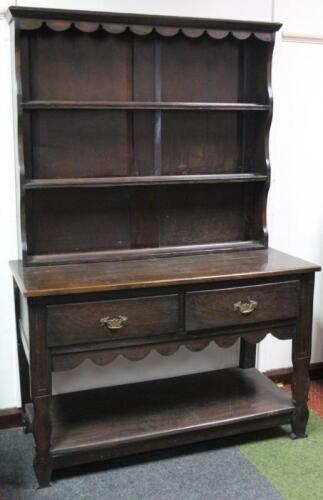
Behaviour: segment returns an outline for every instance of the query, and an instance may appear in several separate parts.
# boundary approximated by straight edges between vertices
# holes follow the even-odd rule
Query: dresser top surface
[[[320,267],[316,265],[273,249],[266,250],[223,252],[218,253],[189,256],[122,261],[44,266],[24,266],[22,261],[11,261],[10,265],[15,279],[22,293],[27,297],[36,297],[108,291],[136,288],[147,288],[163,286],[216,282],[240,279],[251,279],[300,274],[319,271]]]

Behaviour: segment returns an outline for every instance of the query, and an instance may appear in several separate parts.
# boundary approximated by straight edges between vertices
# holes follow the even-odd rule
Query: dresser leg
[[[50,485],[50,481],[52,469],[52,462],[50,449],[52,424],[51,423],[51,395],[52,391],[51,370],[51,362],[49,350],[47,344],[46,315],[46,307],[43,303],[36,300],[28,302],[28,307],[30,331],[30,356],[31,392],[34,414],[32,426],[35,443],[35,449],[34,468],[40,489]]]
[[[22,428],[25,433],[31,432],[31,425],[27,416],[25,412],[25,405],[31,401],[30,390],[30,382],[29,365],[27,357],[25,351],[22,338],[22,333],[20,329],[20,293],[15,281],[13,282],[14,290],[15,311],[16,323],[17,346],[18,356],[19,371],[20,385],[21,401],[22,411]]]
[[[314,275],[308,275],[301,280],[300,301],[300,315],[296,330],[296,334],[293,339],[292,344],[293,380],[292,381],[292,395],[295,408],[291,421],[292,429],[291,437],[294,439],[297,438],[306,437],[306,428],[309,416],[309,412],[307,404],[308,400],[308,394],[310,385],[309,368],[311,353],[312,321],[313,298],[314,280]]]
[[[34,469],[37,480],[39,485],[39,489],[45,488],[51,486],[50,479],[51,479],[52,469],[49,461],[43,458],[36,455],[34,459]]]
[[[25,405],[31,401],[30,392],[30,387],[29,366],[19,332],[18,333],[18,361],[19,365],[20,385],[21,396],[22,416],[22,424],[23,432],[27,433],[31,432],[31,425],[25,411]]]
[[[242,338],[240,340],[240,350],[239,367],[242,368],[253,368],[255,367],[256,359],[256,344],[252,344],[247,342]]]
[[[19,365],[20,385],[21,395],[22,417],[22,428],[24,433],[31,433],[32,427],[25,410],[25,405],[31,401],[30,390],[30,385],[29,366],[21,339],[21,334],[17,331],[18,339],[18,359]]]
[[[35,412],[33,429],[36,446],[35,448],[34,469],[40,488],[42,488],[50,486],[50,481],[52,470],[50,451],[50,437],[51,433],[50,414],[50,406],[51,396],[34,397],[34,414]]]
[[[309,411],[307,406],[309,386],[310,386],[309,369],[310,357],[305,358],[301,358],[293,360],[294,371],[293,375],[292,388],[293,400],[295,407],[291,422],[292,428],[291,438],[293,439],[307,437],[306,428],[309,416]]]

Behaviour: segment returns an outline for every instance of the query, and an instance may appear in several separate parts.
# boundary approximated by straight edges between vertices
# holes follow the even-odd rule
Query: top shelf
[[[204,110],[235,111],[265,111],[273,109],[271,105],[251,103],[228,103],[206,102],[169,102],[153,101],[149,102],[145,101],[83,101],[45,100],[32,100],[21,103],[24,109],[108,109],[151,110]]]

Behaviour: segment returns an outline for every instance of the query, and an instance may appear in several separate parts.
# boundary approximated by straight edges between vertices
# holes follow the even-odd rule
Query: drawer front
[[[95,302],[58,305],[52,305],[47,307],[47,314],[49,346],[60,346],[78,344],[101,341],[114,340],[174,333],[178,330],[179,317],[178,294],[164,296],[136,298]]]
[[[287,319],[297,317],[299,313],[299,281],[291,281],[289,282],[239,287],[228,289],[194,292],[187,293],[186,302],[186,330],[190,331],[234,325],[240,325],[261,322]]]

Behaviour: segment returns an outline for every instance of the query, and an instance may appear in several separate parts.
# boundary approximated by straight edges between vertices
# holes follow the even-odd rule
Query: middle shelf
[[[27,190],[31,189],[64,188],[75,188],[106,187],[112,186],[151,185],[180,184],[211,183],[229,183],[252,182],[263,182],[267,180],[268,176],[262,174],[252,173],[238,173],[236,174],[223,174],[201,175],[182,175],[148,176],[111,177],[83,178],[68,178],[34,179],[26,181],[24,186]]]
[[[188,102],[156,101],[103,101],[61,100],[30,100],[22,103],[22,108],[27,109],[100,109],[104,110],[108,109],[117,110],[170,110],[189,110],[232,111],[267,111],[272,109],[272,104],[265,104],[246,102],[196,102],[192,101]]]
[[[239,181],[259,179],[255,177],[227,177],[243,173],[267,174],[268,162],[268,128],[271,115],[265,112],[246,112],[235,110],[228,112],[210,112],[206,110],[170,110],[154,112],[150,110],[108,109],[55,109],[45,109],[25,110],[20,126],[23,132],[23,159],[27,179],[84,179],[88,178],[103,179],[102,181],[95,180],[95,185],[115,185],[121,183],[118,178],[135,178],[136,184],[172,184],[180,182],[214,182]]]

